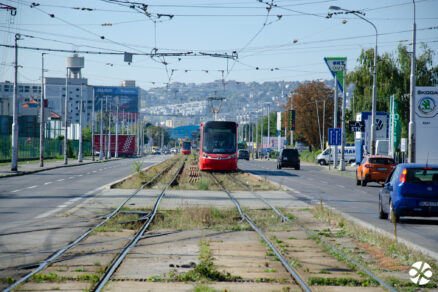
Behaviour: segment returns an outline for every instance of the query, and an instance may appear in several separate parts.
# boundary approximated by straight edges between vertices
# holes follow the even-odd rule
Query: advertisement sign
[[[268,142],[268,137],[263,137],[262,143],[262,147],[264,148],[273,149],[275,150],[279,148],[277,147],[280,146],[280,149],[284,148],[284,147],[286,144],[286,137],[281,137],[278,140],[278,137],[270,137],[269,141]],[[279,140],[280,140],[280,144],[279,146],[278,143]]]
[[[416,140],[415,149],[415,161],[419,163],[423,163],[427,162],[432,163],[438,163],[438,153],[437,149],[438,139],[438,87],[416,87],[415,94],[415,142]]]
[[[362,112],[357,114],[356,121],[363,121],[365,124],[365,132],[355,132],[355,139],[358,140],[364,139],[363,147],[369,152],[370,139],[371,133],[371,112]],[[375,123],[376,129],[375,134],[376,132],[376,140],[383,140],[388,139],[389,135],[389,115],[385,112],[376,112],[376,118]]]
[[[400,143],[401,133],[401,123],[398,112],[398,102],[396,101],[394,96],[391,96],[390,103],[390,109],[389,130],[389,153],[387,153],[391,156],[394,156],[394,154],[398,148]]]
[[[339,89],[343,92],[343,71],[346,71],[347,59],[346,57],[325,57],[324,60],[330,71],[334,79],[336,73],[336,76]]]
[[[108,111],[110,103],[112,106],[112,111],[114,115],[116,111],[116,105],[119,104],[119,119],[133,119],[137,118],[139,110],[139,92],[138,88],[118,87],[93,87],[94,91],[95,101],[95,110],[96,112],[100,111],[101,104],[101,100],[103,100],[103,109],[106,106],[105,102],[108,97]]]
[[[277,131],[281,131],[281,114],[282,114],[281,112],[277,112]]]
[[[365,123],[362,121],[349,121],[349,128],[351,132],[364,132],[365,130]]]

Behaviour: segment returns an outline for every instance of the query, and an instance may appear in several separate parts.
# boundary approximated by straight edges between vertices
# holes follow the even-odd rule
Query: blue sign
[[[340,128],[329,128],[328,131],[328,144],[331,146],[340,146],[341,144],[342,133]]]

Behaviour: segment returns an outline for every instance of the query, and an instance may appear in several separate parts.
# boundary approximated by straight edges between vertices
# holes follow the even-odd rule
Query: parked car
[[[160,148],[156,147],[155,149],[153,146],[152,150],[152,154],[157,155],[161,154],[161,152]]]
[[[384,219],[388,218],[388,213],[391,220],[399,221],[400,216],[438,216],[438,164],[412,164],[404,163],[398,165],[388,177],[383,188],[379,194],[379,218]]]
[[[282,149],[279,154],[277,158],[277,169],[281,169],[283,167],[293,167],[297,170],[301,169],[300,168],[300,159],[299,154],[297,149]]]
[[[239,151],[238,149],[238,159],[244,159],[249,160],[249,153],[248,151],[244,149],[240,149]]]
[[[361,163],[356,170],[356,184],[359,185],[366,186],[368,182],[377,182],[383,184],[390,173],[396,166],[396,162],[393,158],[389,156],[375,155],[369,155],[364,157]]]

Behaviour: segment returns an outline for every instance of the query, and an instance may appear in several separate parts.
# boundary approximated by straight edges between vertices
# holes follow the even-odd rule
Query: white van
[[[375,153],[377,155],[388,155],[389,145],[389,140],[387,139],[383,139],[385,140],[376,140],[376,144]]]
[[[327,165],[329,162],[332,163],[334,159],[334,147],[332,146],[333,147],[326,148],[323,152],[318,155],[317,156],[317,162],[321,165]],[[353,163],[356,161],[356,157],[355,148],[354,146],[346,146],[344,149],[344,161],[348,163]],[[341,154],[341,146],[338,146],[338,159],[340,162]]]

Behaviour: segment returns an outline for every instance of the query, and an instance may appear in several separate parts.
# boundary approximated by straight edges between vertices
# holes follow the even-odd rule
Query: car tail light
[[[425,167],[422,169],[427,170],[432,170],[434,168],[429,167]]]
[[[401,174],[399,181],[401,183],[405,183],[406,181],[406,179],[407,169],[404,169]]]
[[[365,168],[371,168],[374,166],[370,164],[365,164],[365,166],[364,164]]]

